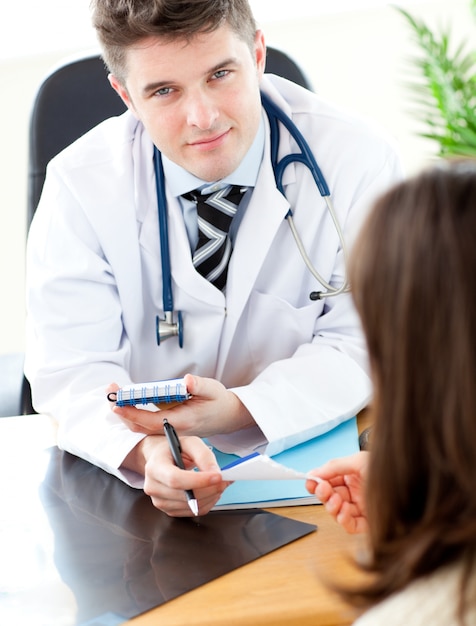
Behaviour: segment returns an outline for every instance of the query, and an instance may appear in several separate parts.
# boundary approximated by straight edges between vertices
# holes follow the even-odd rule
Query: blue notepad
[[[305,480],[241,480],[233,483],[225,491],[217,504],[215,509],[267,508],[308,504],[316,504],[316,497],[310,495],[305,488]],[[309,441],[289,449],[272,457],[276,461],[287,467],[306,473],[333,458],[349,455],[359,451],[357,421],[354,417],[326,433]],[[220,452],[213,449],[221,468],[239,459],[237,456]]]
[[[191,394],[188,391],[183,378],[175,379],[146,382],[137,384],[125,385],[116,392],[110,392],[107,396],[110,401],[115,402],[118,407],[152,404],[161,404],[164,408],[168,405],[183,402],[191,398]]]

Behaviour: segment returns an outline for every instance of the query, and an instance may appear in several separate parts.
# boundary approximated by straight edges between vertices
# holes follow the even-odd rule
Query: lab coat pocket
[[[258,364],[260,369],[275,361],[291,357],[299,346],[312,341],[317,318],[322,307],[320,303],[313,302],[301,307],[292,306],[289,302],[274,295],[254,292],[250,298],[248,306],[247,325],[248,343],[254,364]]]

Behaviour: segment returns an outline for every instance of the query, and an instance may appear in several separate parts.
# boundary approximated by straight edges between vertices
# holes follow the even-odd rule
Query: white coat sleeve
[[[25,370],[32,387],[34,407],[38,412],[52,415],[58,422],[58,446],[86,459],[135,486],[142,485],[142,477],[117,469],[124,458],[144,435],[132,433],[111,411],[106,396],[106,386],[115,380],[120,386],[130,382],[127,369],[131,348],[121,322],[121,308],[114,276],[94,231],[63,179],[62,173],[51,166],[41,200],[30,230],[27,248],[27,344]]]

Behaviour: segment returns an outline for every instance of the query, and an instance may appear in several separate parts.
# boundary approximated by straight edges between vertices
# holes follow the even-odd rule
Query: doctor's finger
[[[139,432],[147,435],[164,434],[163,424],[164,414],[160,411],[152,411],[140,409],[133,407],[122,407],[114,406],[112,410],[127,426],[132,432]]]
[[[192,394],[192,399],[207,400],[212,400],[226,391],[226,389],[222,383],[215,379],[198,376],[190,374],[186,374],[184,380],[188,390]]]
[[[198,437],[192,436],[185,436],[180,438],[182,453],[185,458],[188,458],[193,465],[202,471],[220,472],[220,468],[214,453],[205,443],[203,440]]]
[[[166,488],[170,490],[196,490],[211,487],[215,489],[224,489],[228,483],[223,480],[220,472],[215,465],[209,470],[204,468],[199,471],[193,471],[199,461],[195,457],[191,456],[187,452],[183,452],[182,456],[186,469],[180,469],[175,464],[169,449],[160,451],[160,455],[156,455],[148,460],[145,467],[145,489],[147,493]]]
[[[183,489],[175,489],[168,486],[163,483],[149,479],[144,483],[144,490],[150,497],[155,507],[165,512],[171,516],[190,516],[192,513]],[[196,488],[192,490],[198,503],[199,513],[203,515],[209,512],[220,498],[227,484],[222,482],[218,484],[202,488]]]
[[[168,515],[172,517],[193,517],[194,515],[185,498],[171,500],[153,496],[151,496],[151,500],[154,506]],[[216,493],[204,498],[197,498],[198,506],[198,515],[206,515],[214,506],[220,498],[220,493]]]

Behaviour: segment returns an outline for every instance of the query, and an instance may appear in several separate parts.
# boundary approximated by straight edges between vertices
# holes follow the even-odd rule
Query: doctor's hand
[[[154,412],[130,406],[122,407],[114,406],[112,410],[121,418],[132,431],[147,434],[163,434],[163,420],[165,416],[171,422],[179,435],[195,435],[201,437],[207,437],[217,434],[226,434],[256,425],[249,412],[234,393],[226,389],[222,383],[214,379],[187,374],[184,378],[188,390],[193,398],[168,408],[164,407]],[[108,388],[107,392],[117,391],[117,385],[113,384]]]
[[[324,504],[326,509],[348,533],[362,533],[367,531],[368,527],[365,510],[365,479],[368,462],[368,452],[360,452],[350,456],[332,460],[322,466],[311,471],[310,474],[320,477],[319,483],[312,480],[306,481],[306,489],[313,494]]]
[[[180,442],[182,450],[182,456],[186,470],[179,469],[174,463],[167,440],[163,435],[152,435],[145,438],[128,454],[121,467],[133,470],[145,476],[144,489],[145,493],[150,496],[154,506],[172,517],[188,517],[193,516],[188,504],[185,494],[185,490],[193,490],[198,503],[199,515],[204,515],[209,512],[219,499],[224,490],[230,483],[222,480],[221,473],[214,454],[204,442],[197,437],[181,437]],[[201,471],[193,471],[194,467]]]

